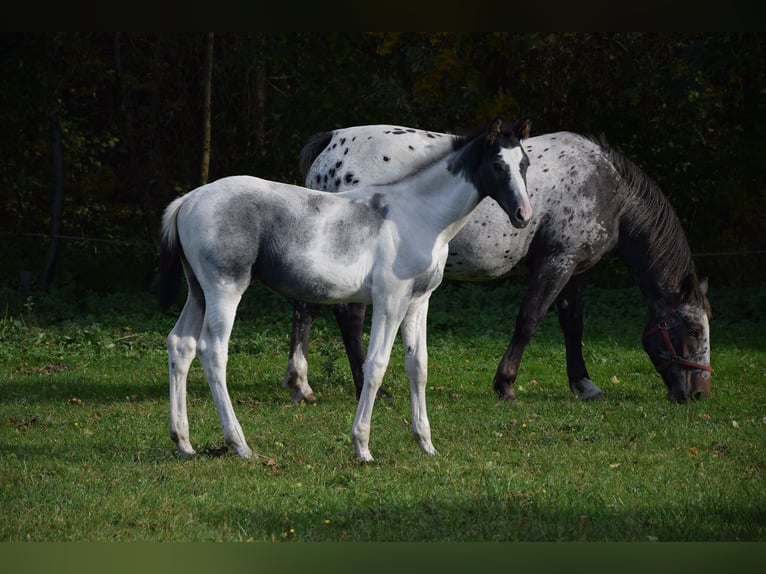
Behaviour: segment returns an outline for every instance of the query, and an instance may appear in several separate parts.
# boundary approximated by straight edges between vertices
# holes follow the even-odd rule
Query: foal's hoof
[[[236,452],[236,454],[242,458],[249,459],[253,458],[254,454],[250,447],[246,445],[239,445],[235,446],[230,444],[231,448]]]

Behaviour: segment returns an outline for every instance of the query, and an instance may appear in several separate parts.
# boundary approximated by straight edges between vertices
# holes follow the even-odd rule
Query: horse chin
[[[687,372],[673,378],[670,382],[666,381],[669,390],[667,396],[668,399],[677,403],[687,403],[707,398],[710,394],[710,378],[707,373],[697,372]]]
[[[517,215],[510,218],[512,226],[518,229],[524,229],[528,225],[532,218],[524,218],[518,215]]]

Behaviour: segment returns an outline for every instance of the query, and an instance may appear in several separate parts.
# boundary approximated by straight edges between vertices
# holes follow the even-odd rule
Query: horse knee
[[[368,359],[365,364],[364,367],[365,380],[371,383],[379,386],[385,374],[387,367],[387,361],[379,359]]]
[[[176,335],[172,333],[167,336],[166,341],[167,350],[171,356],[181,359],[186,359],[191,360],[195,355],[197,351],[197,342],[194,338],[186,336],[186,337]]]

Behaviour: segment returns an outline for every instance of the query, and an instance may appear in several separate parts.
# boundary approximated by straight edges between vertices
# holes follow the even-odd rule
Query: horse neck
[[[423,220],[423,224],[434,226],[445,241],[451,240],[460,230],[481,199],[478,190],[460,171],[456,174],[449,169],[450,161],[456,154],[453,152],[443,159],[435,162],[392,186],[393,192],[403,197],[406,213]]]
[[[691,253],[688,243],[675,213],[664,197],[660,197],[650,203],[655,209],[648,211],[645,198],[634,196],[627,200],[620,224],[620,235],[616,251],[631,271],[648,305],[662,304],[678,297],[683,278],[690,274],[695,274]]]

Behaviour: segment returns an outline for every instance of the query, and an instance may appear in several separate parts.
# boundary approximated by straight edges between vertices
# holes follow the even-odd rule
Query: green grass
[[[5,541],[699,541],[766,541],[766,297],[760,288],[711,291],[714,381],[712,398],[685,406],[666,402],[664,386],[639,345],[646,310],[636,289],[587,289],[585,351],[591,375],[609,397],[605,402],[583,403],[572,399],[566,382],[563,344],[554,314],[550,312],[524,356],[516,405],[498,401],[491,390],[491,377],[510,336],[521,292],[515,285],[444,285],[433,295],[429,323],[429,411],[437,457],[427,457],[420,452],[410,433],[408,387],[398,341],[384,383],[394,400],[376,402],[371,437],[374,464],[356,463],[349,435],[356,405],[343,348],[328,309],[315,323],[308,367],[318,403],[293,405],[281,385],[289,343],[289,306],[280,298],[254,287],[242,303],[231,346],[228,388],[256,459],[243,461],[224,448],[216,412],[198,362],[188,382],[192,442],[201,454],[189,461],[176,457],[169,437],[165,337],[177,316],[159,314],[151,297],[142,295],[86,296],[74,302],[2,291],[7,304],[0,326],[0,540]]]

